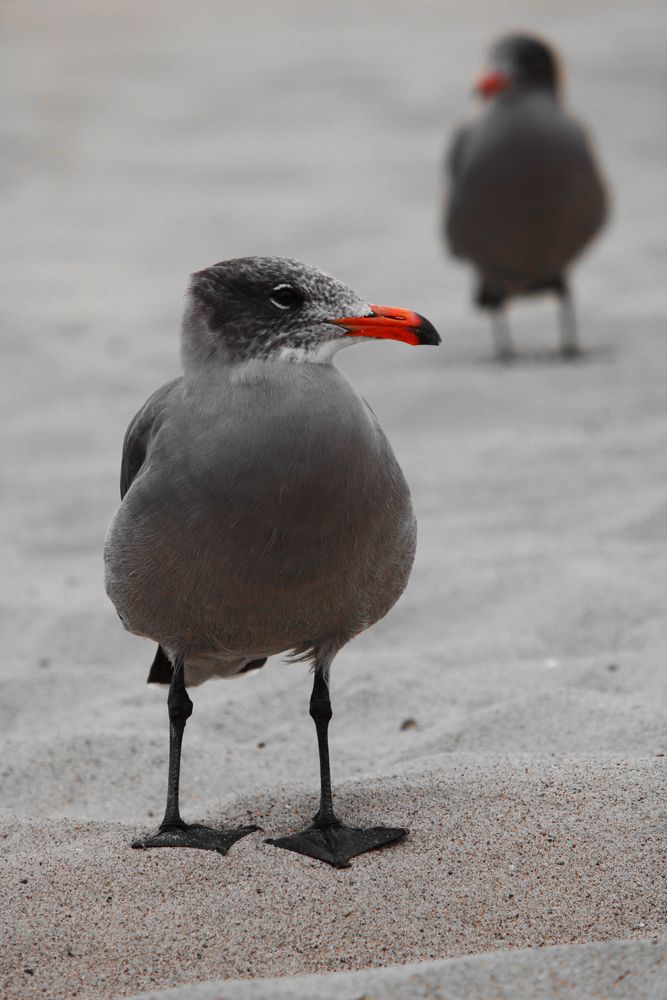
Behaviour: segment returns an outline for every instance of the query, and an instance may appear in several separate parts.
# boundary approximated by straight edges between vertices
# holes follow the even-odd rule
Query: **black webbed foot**
[[[230,829],[213,829],[200,824],[183,824],[162,827],[153,835],[133,841],[132,848],[141,849],[164,847],[182,847],[216,851],[223,855],[227,854],[229,849],[237,840],[259,829],[256,825]]]
[[[328,728],[332,715],[328,686],[324,668],[316,666],[310,703],[310,714],[315,723],[317,733],[321,783],[320,805],[311,827],[299,833],[276,839],[266,840],[269,844],[320,860],[337,868],[347,868],[351,858],[371,850],[379,848],[404,838],[408,832],[405,828],[376,827],[365,829],[347,827],[338,820],[334,811],[331,787],[328,740]]]
[[[366,852],[403,839],[409,832],[403,828],[376,827],[364,829],[348,827],[342,824],[324,826],[313,826],[299,833],[276,839],[267,839],[269,844],[315,858],[338,868],[350,868],[349,859]]]

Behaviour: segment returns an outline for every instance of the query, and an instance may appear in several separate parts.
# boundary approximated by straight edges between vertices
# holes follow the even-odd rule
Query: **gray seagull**
[[[480,117],[456,132],[448,156],[449,189],[445,214],[445,234],[452,253],[473,263],[478,276],[477,304],[491,311],[496,355],[505,361],[515,354],[503,306],[513,296],[553,291],[560,299],[560,352],[566,357],[578,354],[578,339],[568,280],[568,267],[603,225],[606,212],[606,193],[585,131],[561,106],[558,62],[552,50],[540,39],[527,35],[508,35],[492,46],[489,71],[480,80],[476,89],[488,104]]]
[[[184,823],[178,810],[181,739],[193,705],[186,689],[214,677],[232,677],[263,666],[269,656],[286,652],[313,663],[314,680],[309,711],[316,725],[321,779],[320,805],[311,828],[269,843],[345,868],[353,856],[403,838],[403,828],[349,829],[338,820],[333,807],[327,733],[332,713],[327,682],[334,655],[352,638],[386,615],[406,587],[415,554],[416,524],[407,483],[373,411],[331,361],[340,348],[371,338],[437,345],[441,340],[429,321],[408,310],[369,305],[341,282],[298,261],[271,257],[248,257],[223,261],[192,275],[182,326],[183,375],[155,391],[131,422],[124,440],[121,471],[121,503],[112,520],[105,542],[106,589],[126,629],[159,643],[148,681],[169,684],[170,747],[166,812],[157,833],[133,843],[136,848],[179,846],[227,852],[231,844],[257,827],[218,830]]]

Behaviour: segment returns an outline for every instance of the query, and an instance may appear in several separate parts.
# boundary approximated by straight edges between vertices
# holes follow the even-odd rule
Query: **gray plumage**
[[[325,674],[334,655],[349,639],[384,616],[403,592],[413,563],[416,529],[408,487],[388,442],[373,413],[346,378],[329,362],[335,348],[354,342],[329,321],[349,315],[368,315],[371,307],[338,281],[295,262],[269,258],[249,258],[218,265],[194,276],[183,326],[184,375],[155,392],[131,422],[124,442],[121,481],[123,499],[109,529],[105,546],[106,588],[127,630],[156,640],[172,659],[184,655],[186,684],[198,684],[212,675],[233,676],[256,659],[289,651],[312,658]],[[271,289],[289,283],[306,295],[297,311],[271,302]]]
[[[511,296],[549,290],[566,294],[568,268],[602,226],[606,211],[606,192],[585,130],[560,106],[557,62],[549,47],[529,36],[508,36],[492,49],[490,87],[480,86],[489,103],[476,120],[456,132],[447,160],[448,192],[445,216],[445,234],[452,253],[471,262],[478,274],[477,304],[496,310]]]

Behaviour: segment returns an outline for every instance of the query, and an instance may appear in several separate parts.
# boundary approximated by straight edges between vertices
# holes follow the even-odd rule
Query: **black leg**
[[[310,704],[310,714],[315,723],[318,742],[321,788],[320,805],[312,826],[297,834],[277,839],[269,839],[267,843],[318,859],[338,868],[349,867],[349,862],[352,857],[402,839],[409,832],[403,828],[376,827],[365,829],[347,827],[336,817],[333,806],[328,743],[328,728],[332,713],[327,682],[322,671],[316,668]]]
[[[186,689],[184,679],[184,657],[176,656],[168,698],[168,709],[170,725],[170,737],[167,800],[164,818],[156,834],[133,842],[133,848],[168,847],[186,847],[213,850],[225,855],[234,842],[247,834],[257,830],[256,825],[229,830],[217,830],[198,824],[185,824],[181,818],[179,807],[179,793],[181,748],[185,725],[192,713],[193,706]]]
[[[314,818],[314,826],[322,828],[341,825],[334,813],[331,780],[328,738],[328,729],[332,714],[328,685],[321,671],[316,671],[310,702],[309,713],[315,724],[318,744],[321,789],[319,810]]]

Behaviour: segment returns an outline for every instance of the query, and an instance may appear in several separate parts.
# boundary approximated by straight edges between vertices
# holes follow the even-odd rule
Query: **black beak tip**
[[[426,345],[437,346],[441,344],[441,337],[431,322],[424,317],[418,314],[420,321],[420,325],[417,329],[416,332],[420,339],[420,345]]]

